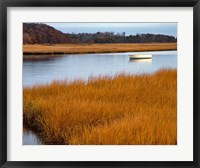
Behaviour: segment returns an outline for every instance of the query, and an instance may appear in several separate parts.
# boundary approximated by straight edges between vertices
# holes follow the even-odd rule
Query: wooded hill
[[[26,44],[60,44],[71,43],[69,44],[77,43],[75,44],[88,43],[90,44],[95,43],[164,43],[177,42],[177,39],[173,36],[164,35],[158,34],[144,34],[130,35],[126,36],[125,32],[120,33],[108,32],[86,33],[80,33],[76,34],[64,33],[50,26],[45,24],[31,23],[24,23],[23,26],[23,43]]]

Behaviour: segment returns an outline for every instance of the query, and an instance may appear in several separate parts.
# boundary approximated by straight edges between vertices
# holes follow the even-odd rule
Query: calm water
[[[42,143],[38,137],[35,133],[29,130],[27,131],[28,130],[23,130],[23,145],[41,145]]]
[[[52,82],[54,80],[62,80],[66,79],[70,81],[80,78],[87,80],[89,76],[108,75],[114,75],[118,73],[124,72],[132,74],[145,73],[151,73],[164,68],[177,68],[177,51],[157,51],[155,52],[138,52],[141,54],[145,53],[152,54],[153,56],[152,60],[129,60],[129,55],[139,53],[137,52],[122,53],[90,54],[84,54],[64,55],[59,57],[55,57],[42,60],[32,61],[24,61],[23,66],[23,86],[31,86],[37,84],[43,84]]]
[[[139,52],[120,53],[98,54],[86,54],[66,55],[34,61],[24,61],[23,66],[23,86],[32,86],[36,84],[43,84],[52,82],[54,80],[61,80],[66,79],[70,81],[81,78],[87,80],[90,76],[107,75],[114,75],[117,73],[125,72],[130,74],[147,73],[151,73],[164,68],[177,68],[177,51],[158,51],[154,52],[140,52],[140,54],[146,53],[154,55],[151,60],[130,60],[128,55],[137,53]],[[42,144],[37,135],[30,131],[25,131],[23,134],[23,145],[38,145]]]

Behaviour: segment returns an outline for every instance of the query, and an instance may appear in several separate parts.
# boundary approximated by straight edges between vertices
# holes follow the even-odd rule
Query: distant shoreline
[[[112,53],[131,52],[156,51],[160,51],[177,50],[177,43],[111,43],[107,44],[43,44],[23,45],[23,55],[26,57],[32,55],[32,56],[39,55],[53,55],[72,54],[79,54],[100,53]]]

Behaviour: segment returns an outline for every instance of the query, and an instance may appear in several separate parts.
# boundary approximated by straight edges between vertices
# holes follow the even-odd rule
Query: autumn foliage
[[[177,42],[177,39],[173,36],[166,35],[160,34],[147,34],[125,35],[125,32],[117,33],[111,32],[107,32],[85,33],[80,33],[76,34],[72,33],[64,33],[50,26],[45,24],[33,23],[23,23],[23,43],[26,44],[56,44],[75,43],[82,44],[103,43],[164,43]]]

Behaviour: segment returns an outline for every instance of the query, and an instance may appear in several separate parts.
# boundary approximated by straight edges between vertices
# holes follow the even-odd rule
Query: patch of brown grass
[[[93,53],[107,53],[122,52],[151,51],[171,50],[176,50],[177,48],[177,43],[118,43],[116,44],[64,44],[44,45],[23,45],[23,50],[24,54],[30,55],[37,54],[74,54]]]
[[[86,82],[79,80],[69,83],[65,81],[56,81],[48,85],[41,85],[30,88],[24,88],[23,111],[23,116],[24,126],[29,128],[38,133],[42,140],[46,144],[92,144],[96,145],[101,144],[106,145],[113,144],[128,144],[137,145],[141,144],[156,145],[160,144],[165,145],[175,145],[177,142],[177,74],[176,70],[163,70],[151,75],[142,75],[138,76],[123,74],[117,75],[114,77],[103,76],[95,78],[91,78]]]

